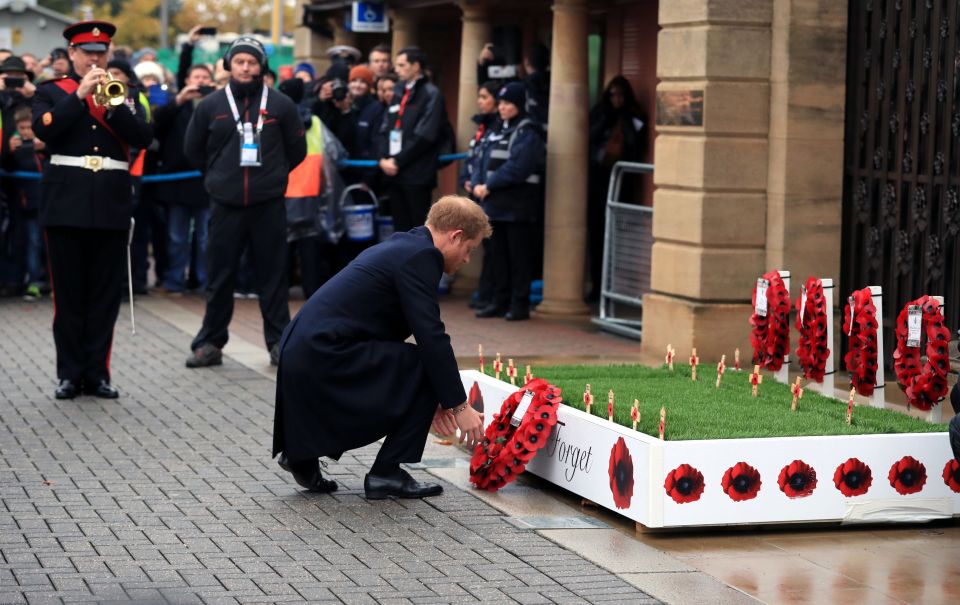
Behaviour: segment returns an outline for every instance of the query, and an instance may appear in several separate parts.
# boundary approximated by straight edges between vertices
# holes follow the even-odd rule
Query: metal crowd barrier
[[[628,162],[617,162],[612,169],[606,204],[606,216],[599,313],[592,321],[603,329],[625,336],[639,339],[642,335],[642,296],[650,290],[653,208],[620,201],[623,179],[626,174],[652,174],[654,169],[652,164]]]
[[[182,172],[141,176],[141,183],[150,183],[176,181],[202,177],[202,173],[198,171]],[[25,180],[40,180],[42,174],[35,172],[14,171],[10,172],[0,170],[0,177],[4,177]],[[353,160],[345,159],[337,162],[339,167],[378,167],[378,160]],[[467,153],[458,153],[456,154],[444,154],[437,157],[439,162],[450,162],[466,159]]]

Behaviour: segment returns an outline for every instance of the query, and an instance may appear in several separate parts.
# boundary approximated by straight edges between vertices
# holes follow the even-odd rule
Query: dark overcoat
[[[443,270],[443,258],[426,227],[418,227],[408,232],[395,234],[387,241],[366,250],[311,297],[283,333],[277,384],[273,453],[285,452],[290,460],[302,460],[327,456],[337,460],[344,452],[382,439],[414,406],[439,404],[450,409],[466,400],[454,354],[440,315],[436,289]],[[412,334],[417,344],[405,342]]]

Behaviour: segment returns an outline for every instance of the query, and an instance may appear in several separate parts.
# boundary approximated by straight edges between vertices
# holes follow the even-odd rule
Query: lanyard
[[[405,111],[405,107],[407,103],[413,87],[406,88],[405,92],[401,100],[397,118],[395,122],[395,129],[401,129],[401,119]]]
[[[226,94],[231,111],[235,120],[235,123],[242,140],[243,136],[243,128],[241,118],[239,113],[229,84],[226,85]],[[259,114],[256,129],[257,134],[260,135],[262,131],[264,123],[264,116],[266,112],[267,94],[267,87],[263,84],[261,99],[259,109]]]
[[[474,143],[475,142],[476,143],[480,141],[483,136],[485,132],[486,127],[485,124],[480,124],[480,125],[475,135]]]

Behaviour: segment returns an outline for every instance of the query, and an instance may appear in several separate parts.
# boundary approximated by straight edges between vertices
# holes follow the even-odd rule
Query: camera
[[[215,36],[217,33],[217,27],[202,27],[197,31],[198,35],[205,36]]]
[[[13,89],[22,88],[26,83],[26,78],[18,77],[5,77],[3,78],[5,89]]]
[[[347,84],[343,81],[339,79],[334,79],[331,91],[332,97],[335,101],[343,101],[346,97],[348,93],[348,89]]]
[[[202,85],[198,87],[198,91],[201,96],[206,96],[212,93],[216,90],[216,86],[206,85]]]

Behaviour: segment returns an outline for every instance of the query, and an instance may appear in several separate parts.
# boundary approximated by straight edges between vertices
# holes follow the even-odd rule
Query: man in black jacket
[[[443,271],[454,274],[491,230],[483,210],[466,198],[447,195],[432,207],[425,225],[393,236],[387,241],[365,251],[312,295],[283,335],[281,364],[278,370],[273,449],[282,467],[292,473],[297,483],[311,492],[335,491],[336,483],[323,477],[317,460],[321,457],[339,458],[343,453],[386,437],[364,484],[367,499],[432,496],[442,492],[441,485],[417,483],[399,464],[419,462],[431,422],[438,432],[451,435],[458,427],[469,445],[483,438],[482,417],[468,405],[451,344],[440,316],[436,286]],[[405,341],[413,334],[416,345]]]
[[[186,271],[190,264],[191,252],[191,221],[196,239],[196,261],[198,285],[202,290],[206,285],[206,253],[209,212],[209,200],[201,179],[194,178],[155,183],[151,196],[167,208],[168,264],[163,276],[163,289],[170,294],[181,294],[186,288]],[[165,105],[156,108],[153,113],[157,140],[159,144],[157,174],[166,174],[191,171],[193,168],[183,154],[183,146],[187,129],[196,107],[204,97],[214,92],[212,71],[205,65],[197,64],[189,68],[183,85],[177,95]]]
[[[437,158],[447,118],[444,102],[439,89],[427,80],[424,74],[426,57],[418,47],[407,47],[398,52],[395,62],[395,70],[404,87],[393,94],[395,103],[388,108],[381,126],[385,148],[381,149],[380,169],[393,180],[389,187],[390,203],[396,231],[403,232],[423,224],[430,206],[431,192],[437,182]]]
[[[121,303],[126,250],[132,210],[129,148],[145,148],[152,139],[152,129],[145,119],[145,110],[130,92],[116,105],[99,106],[91,96],[106,75],[107,51],[116,27],[108,22],[92,21],[71,24],[62,33],[69,43],[71,72],[65,77],[40,84],[33,102],[33,132],[46,143],[51,165],[43,172],[40,220],[46,231],[49,266],[56,304],[53,332],[57,351],[57,372],[60,382],[55,394],[58,399],[72,399],[81,391],[104,398],[118,398],[118,391],[111,385],[109,363],[114,327]]]
[[[253,258],[266,344],[273,365],[278,361],[280,335],[289,322],[288,293],[285,265],[286,253],[286,222],[284,198],[289,172],[304,159],[306,152],[303,124],[294,103],[286,96],[265,86],[262,75],[267,71],[266,53],[261,43],[253,37],[243,36],[232,42],[224,58],[224,65],[230,71],[230,83],[223,89],[212,93],[197,106],[187,129],[183,154],[204,172],[204,186],[212,201],[207,254],[207,303],[203,326],[191,344],[192,355],[187,359],[186,367],[204,367],[222,363],[221,350],[228,340],[228,328],[233,310],[233,293],[239,260],[247,242]]]

